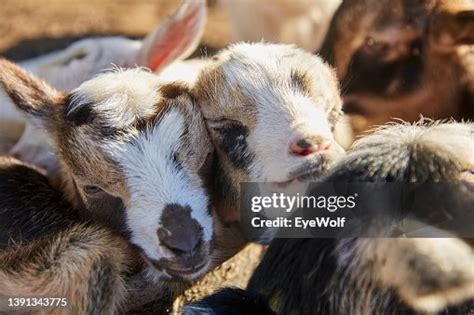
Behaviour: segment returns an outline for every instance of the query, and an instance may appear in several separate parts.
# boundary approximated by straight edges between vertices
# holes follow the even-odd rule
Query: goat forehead
[[[157,105],[160,99],[160,94],[158,90],[158,78],[151,73],[146,72],[140,69],[131,69],[129,70],[117,70],[113,72],[102,74],[91,80],[85,82],[71,94],[68,105],[66,108],[66,116],[70,120],[77,123],[94,122],[97,118],[100,122],[101,126],[109,126],[112,128],[124,128],[132,124],[138,120],[143,120],[152,117],[157,113],[158,109]]]
[[[229,87],[234,88],[238,87],[249,96],[255,95],[259,92],[270,92],[274,94],[294,92],[306,94],[313,94],[330,97],[337,93],[337,81],[333,72],[320,58],[289,45],[249,44],[241,44],[232,47],[221,55],[223,62],[221,66],[223,75]]]
[[[174,154],[183,150],[187,152],[192,150],[185,142],[187,138],[183,135],[188,132],[187,116],[176,107],[163,112],[161,118],[142,128],[131,127],[122,131],[119,137],[104,137],[99,134],[94,134],[95,129],[88,127],[75,128],[64,139],[61,153],[74,174],[84,181],[91,181],[108,186],[120,183],[126,184],[131,178],[135,178],[138,182],[149,179],[152,174],[158,173],[160,178],[166,182],[174,177],[168,174],[176,174],[180,176],[191,174],[192,162],[187,154],[182,154],[178,157]]]
[[[142,129],[130,128],[125,130],[121,137],[97,138],[82,134],[83,128],[76,134],[72,144],[66,147],[62,154],[67,154],[67,161],[71,164],[77,175],[108,185],[114,181],[124,182],[130,188],[134,185],[131,179],[141,182],[150,178],[154,174],[164,182],[168,181],[169,174],[178,172],[181,167],[180,161],[176,160],[174,154],[183,146],[181,136],[186,129],[183,115],[176,110],[173,110],[163,116],[162,119]]]
[[[177,109],[170,109],[157,121],[148,127],[128,134],[129,138],[115,141],[106,141],[102,145],[102,149],[118,161],[125,173],[126,177],[141,179],[139,177],[148,178],[151,172],[157,172],[156,177],[164,179],[164,172],[167,172],[168,168],[176,169],[180,168],[179,161],[175,158],[175,154],[183,147],[183,134],[187,132],[187,128],[185,115]]]
[[[288,65],[249,63],[233,60],[223,65],[222,71],[226,79],[227,91],[225,91],[221,100],[222,106],[228,107],[235,106],[256,106],[258,111],[294,112],[298,108],[302,108],[307,105],[319,105],[323,108],[335,105],[339,95],[337,83],[329,69],[325,65],[317,63],[311,63],[311,67],[303,67],[299,64]],[[237,98],[239,102],[235,102],[232,98]]]

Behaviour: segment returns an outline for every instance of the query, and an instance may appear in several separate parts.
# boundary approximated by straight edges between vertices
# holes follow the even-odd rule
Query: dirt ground
[[[174,11],[180,4],[180,0],[49,0],[45,1],[35,0],[3,0],[0,12],[0,54],[10,59],[21,60],[64,47],[73,41],[79,38],[91,36],[122,35],[129,37],[142,37],[150,31],[161,19]],[[202,42],[207,45],[218,48],[226,45],[228,38],[228,30],[225,26],[226,17],[215,0],[208,0],[209,12],[208,25]]]

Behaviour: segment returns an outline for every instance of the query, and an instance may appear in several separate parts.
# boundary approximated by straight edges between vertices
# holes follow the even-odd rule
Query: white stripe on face
[[[185,123],[183,115],[177,109],[170,109],[151,130],[141,132],[135,140],[126,144],[121,148],[118,159],[124,171],[129,193],[129,198],[126,211],[128,228],[131,232],[131,242],[139,246],[149,258],[157,260],[161,258],[168,258],[172,255],[165,249],[160,246],[157,231],[160,226],[160,219],[164,208],[170,204],[177,204],[184,207],[189,206],[192,210],[191,215],[202,227],[204,241],[209,241],[212,236],[212,219],[208,212],[208,198],[203,187],[197,187],[192,185],[185,169],[185,164],[181,169],[173,160],[174,153],[179,151],[183,145],[180,138],[184,131]]]
[[[254,149],[257,157],[251,170],[251,179],[257,181],[283,181],[288,180],[289,173],[300,165],[306,163],[311,157],[303,159],[291,155],[288,148],[290,141],[296,137],[315,136],[330,140],[334,139],[327,116],[324,104],[318,104],[308,97],[296,91],[280,89],[278,93],[261,93],[256,103],[258,109],[256,126],[250,133],[248,140],[249,146]],[[312,159],[319,160],[319,156],[313,155]]]

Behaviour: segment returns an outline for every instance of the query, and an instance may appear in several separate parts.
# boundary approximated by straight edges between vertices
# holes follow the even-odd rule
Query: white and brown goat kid
[[[288,183],[320,175],[327,170],[333,161],[343,153],[343,149],[335,142],[333,129],[341,114],[341,100],[335,74],[320,58],[290,45],[262,43],[238,43],[223,51],[213,58],[214,62],[202,71],[194,87],[194,93],[201,108],[217,152],[219,170],[216,183],[217,195],[217,208],[228,212],[219,214],[226,223],[239,221],[238,212],[235,208],[240,191],[239,184],[243,182],[269,182]]]
[[[101,223],[126,236],[131,243],[140,250],[149,265],[150,274],[158,278],[167,277],[191,280],[205,273],[209,269],[213,234],[212,212],[202,175],[213,152],[200,111],[184,87],[176,86],[160,86],[156,76],[138,69],[103,74],[85,83],[69,94],[58,92],[8,61],[2,60],[0,64],[0,82],[8,95],[19,109],[24,112],[31,122],[46,132],[59,156],[67,199],[94,221]]]
[[[206,23],[206,5],[204,0],[185,0],[179,8],[169,17],[160,22],[154,30],[142,40],[134,40],[122,37],[88,38],[77,41],[65,49],[20,62],[20,66],[46,81],[55,88],[64,91],[70,91],[78,87],[81,83],[114,66],[126,68],[140,66],[146,67],[159,74],[168,82],[174,81],[177,76],[182,80],[190,80],[195,77],[202,64],[199,60],[185,64],[179,61],[186,58],[197,48]],[[57,161],[54,153],[42,132],[27,122],[23,135],[9,153],[24,161],[45,169],[50,177],[57,175]],[[0,93],[0,123],[8,123],[25,124],[24,118],[7,97]]]

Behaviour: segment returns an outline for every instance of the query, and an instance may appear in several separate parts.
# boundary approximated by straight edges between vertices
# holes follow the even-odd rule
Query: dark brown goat
[[[435,119],[450,118],[461,119],[474,119],[474,2],[470,0],[425,0],[417,1],[395,0],[352,0],[344,2],[337,11],[332,21],[321,51],[322,56],[335,67],[343,89],[344,109],[350,116],[356,135],[376,124],[382,124],[394,118],[398,118],[409,121],[417,121],[421,115]]]

